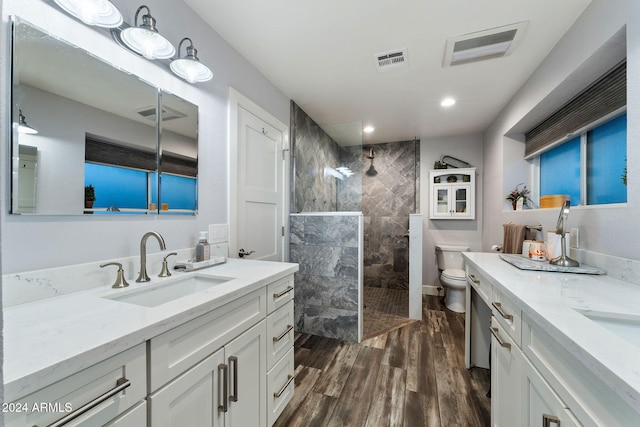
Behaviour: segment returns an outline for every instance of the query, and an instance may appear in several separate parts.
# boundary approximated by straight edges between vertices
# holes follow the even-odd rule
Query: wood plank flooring
[[[310,426],[380,427],[385,426],[411,427],[444,426],[478,427],[490,425],[490,399],[485,396],[490,384],[489,370],[477,368],[467,370],[464,366],[464,314],[454,313],[445,308],[440,297],[423,296],[423,319],[366,340],[359,344],[305,334],[296,334],[295,348],[296,376],[295,396],[275,423],[275,427]]]

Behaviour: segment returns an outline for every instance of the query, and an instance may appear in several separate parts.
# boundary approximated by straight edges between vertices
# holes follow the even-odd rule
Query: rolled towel
[[[503,227],[504,232],[503,235],[503,253],[510,254],[522,254],[522,245],[525,239],[527,229],[526,225],[518,224],[511,224],[504,224]]]

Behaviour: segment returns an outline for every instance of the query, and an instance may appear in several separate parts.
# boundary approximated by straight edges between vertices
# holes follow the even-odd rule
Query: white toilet
[[[465,251],[469,251],[469,247],[465,246],[454,245],[438,244],[436,250],[438,268],[441,272],[440,279],[441,284],[446,288],[445,304],[451,311],[465,313],[466,289],[467,283],[466,278],[466,274],[463,268],[463,260],[461,252]]]

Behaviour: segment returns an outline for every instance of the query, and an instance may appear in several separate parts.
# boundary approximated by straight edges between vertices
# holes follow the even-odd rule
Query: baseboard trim
[[[439,294],[437,286],[431,285],[423,285],[422,288],[422,294],[427,295],[433,295],[438,296]]]

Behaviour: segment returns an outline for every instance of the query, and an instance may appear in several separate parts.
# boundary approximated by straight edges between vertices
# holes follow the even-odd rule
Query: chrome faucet
[[[163,238],[159,233],[154,231],[151,231],[144,234],[141,240],[140,247],[140,270],[138,278],[137,277],[136,282],[147,282],[151,280],[147,273],[146,268],[146,242],[150,236],[154,236],[158,240],[161,250],[165,250],[166,248],[165,242]]]

